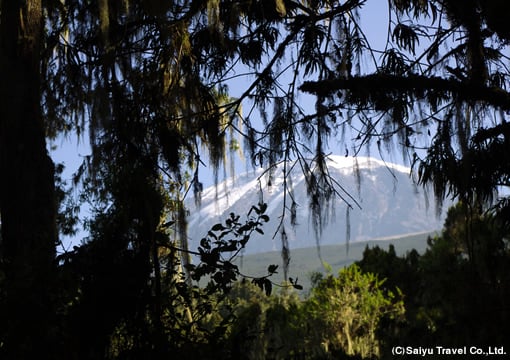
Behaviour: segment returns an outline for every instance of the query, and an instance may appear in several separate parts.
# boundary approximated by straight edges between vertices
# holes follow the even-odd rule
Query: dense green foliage
[[[387,40],[380,50],[370,43],[362,22],[364,1],[120,0],[1,0],[0,5],[0,201],[1,224],[0,263],[0,357],[7,359],[37,358],[42,354],[55,359],[111,359],[167,358],[170,354],[190,358],[237,358],[241,344],[253,340],[254,356],[270,358],[331,357],[333,352],[375,356],[391,340],[373,338],[378,326],[418,334],[419,341],[459,344],[465,341],[504,340],[507,313],[509,197],[496,195],[499,187],[508,187],[510,130],[506,117],[510,104],[507,56],[510,28],[500,15],[508,12],[509,5],[503,0],[478,1],[392,0],[387,2]],[[348,209],[358,204],[354,195],[345,192],[339,179],[330,178],[326,163],[329,142],[336,142],[346,153],[357,154],[363,149],[394,154],[397,148],[414,167],[421,185],[430,185],[439,200],[454,195],[462,202],[452,213],[442,236],[432,241],[429,253],[399,259],[392,253],[366,253],[379,266],[364,273],[353,267],[318,284],[306,306],[291,298],[271,299],[264,306],[248,305],[244,321],[231,295],[234,281],[244,277],[231,259],[266,222],[264,202],[248,211],[246,223],[234,215],[205,236],[196,254],[188,246],[184,199],[192,193],[200,203],[200,164],[210,163],[217,178],[239,149],[271,179],[276,163],[284,163],[283,204],[279,228],[285,279],[290,253],[284,219],[295,221],[298,207],[288,175],[293,165],[303,169],[318,246],[332,197],[342,197]],[[47,141],[70,135],[83,142],[87,134],[91,149],[69,185],[60,180],[61,166],[55,166],[48,154]],[[390,309],[395,284],[406,296],[408,326],[400,327],[379,317]],[[280,321],[301,323],[300,311],[310,311],[325,330],[315,341],[298,326],[286,329]],[[90,234],[79,247],[56,253],[63,234],[72,234],[83,222]],[[251,280],[269,296],[277,266],[268,266],[268,274]],[[331,293],[353,296],[338,309],[328,308],[321,297]],[[257,315],[262,335],[251,338],[242,324]],[[352,307],[354,314],[335,317],[336,323],[323,325],[324,311],[341,313]],[[303,337],[302,348],[290,348],[276,335]],[[397,264],[405,281],[384,267],[381,257]],[[349,281],[373,287],[368,292],[349,290]],[[79,217],[79,202],[91,207],[88,221]],[[305,92],[314,95],[314,105],[307,109],[300,98]],[[239,79],[243,89],[233,98],[230,89]],[[299,288],[297,281],[288,279],[287,287]],[[344,333],[328,332],[340,323]],[[209,287],[196,281],[211,276]],[[190,255],[198,256],[200,263],[193,266]],[[389,278],[384,284],[371,272]],[[369,313],[369,322],[358,318]],[[458,292],[445,292],[454,285]]]
[[[315,322],[313,327],[317,330],[316,334],[326,353],[334,349],[340,349],[349,355],[358,355],[364,358],[380,357],[379,341],[376,336],[376,332],[379,328],[379,323],[384,319],[395,319],[404,314],[403,302],[399,298],[400,294],[397,287],[397,297],[392,290],[382,288],[385,280],[379,280],[377,276],[371,273],[362,273],[358,265],[353,265],[340,271],[337,278],[330,275],[326,278],[319,281],[316,287],[312,291],[308,306],[308,310]]]
[[[259,359],[334,359],[340,357],[358,356],[364,358],[378,358],[380,345],[376,335],[380,321],[394,322],[404,314],[403,301],[391,291],[382,288],[383,281],[379,280],[377,276],[371,273],[363,273],[358,266],[354,265],[340,271],[336,277],[331,274],[322,279],[316,278],[316,283],[311,295],[303,300],[295,292],[285,288],[279,293],[268,297],[254,287],[246,283],[238,284],[228,299],[234,303],[233,309],[236,319],[227,331],[227,344],[232,353],[232,358]]]
[[[388,344],[395,343],[416,346],[432,346],[439,344],[452,347],[473,344],[484,346],[509,345],[510,334],[506,325],[510,319],[508,296],[510,289],[509,267],[510,263],[509,231],[493,216],[479,213],[471,219],[466,216],[464,204],[459,204],[449,210],[442,234],[429,239],[427,250],[422,256],[413,251],[404,256],[397,256],[392,247],[387,251],[378,248],[366,249],[364,257],[358,264],[365,271],[373,271],[387,279],[386,284],[391,287],[398,286],[405,295],[406,321],[401,323],[394,331],[395,337],[388,339]],[[473,257],[468,253],[470,238],[478,245],[484,244],[484,249],[478,249]],[[465,236],[466,231],[472,231],[472,237]]]

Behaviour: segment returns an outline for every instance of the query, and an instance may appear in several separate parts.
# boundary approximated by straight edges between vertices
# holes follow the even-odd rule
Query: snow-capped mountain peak
[[[212,225],[225,221],[231,212],[240,215],[242,220],[252,206],[262,201],[268,204],[266,213],[270,218],[270,222],[264,225],[264,236],[258,235],[249,241],[246,249],[248,253],[276,250],[280,250],[281,246],[279,236],[274,236],[282,219],[291,248],[314,246],[316,242],[315,233],[311,219],[310,202],[307,192],[306,180],[299,164],[286,164],[287,182],[284,181],[284,167],[282,163],[270,171],[257,169],[226,180],[217,185],[205,189],[202,193],[200,209],[192,201],[187,204],[190,214],[188,221],[188,232],[191,248],[196,248],[201,238],[205,236]],[[346,198],[352,197],[351,205],[360,204],[349,210],[350,242],[440,229],[443,221],[436,216],[433,208],[429,209],[429,201],[421,190],[412,181],[409,168],[368,157],[358,157],[330,156],[327,161],[328,170],[336,190]],[[327,225],[322,228],[320,244],[341,243],[346,241],[347,218],[346,214],[347,204],[337,196],[329,205]],[[288,190],[292,184],[292,198],[297,206],[297,226],[291,226],[289,209],[291,200]],[[284,210],[284,198],[288,207]]]

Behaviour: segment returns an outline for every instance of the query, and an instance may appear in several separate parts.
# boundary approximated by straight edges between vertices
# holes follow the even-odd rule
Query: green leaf
[[[202,238],[200,242],[200,246],[201,246],[205,249],[209,249],[211,248],[210,243],[206,238]]]
[[[213,225],[211,229],[213,231],[221,231],[227,229],[220,223]]]
[[[160,226],[163,228],[167,228],[173,225],[174,223],[175,225],[175,221],[169,221],[164,224]]]
[[[239,241],[242,246],[244,247],[249,240],[249,236],[248,235],[244,235],[243,237],[244,238]]]
[[[273,265],[269,265],[267,270],[269,274],[273,274],[278,272],[276,271],[278,267],[278,265],[271,264]]]
[[[323,266],[327,274],[331,274],[332,272],[332,266],[330,264],[325,261],[323,261]]]
[[[241,234],[246,231],[249,231],[250,230],[252,226],[250,224],[246,224],[242,226],[236,231],[240,234]]]
[[[256,278],[252,280],[252,283],[256,285],[262,290],[264,290],[264,278]]]
[[[267,296],[270,296],[272,292],[272,284],[270,280],[266,279],[265,278],[264,285],[264,289]]]
[[[265,203],[261,203],[259,204],[260,210],[260,214],[266,213],[265,212],[267,209],[267,204]]]

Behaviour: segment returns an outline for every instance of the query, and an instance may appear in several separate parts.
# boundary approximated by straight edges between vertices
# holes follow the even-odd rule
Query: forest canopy
[[[356,205],[353,198],[342,192],[341,179],[331,179],[326,164],[331,142],[352,155],[377,150],[382,157],[398,154],[412,166],[417,182],[432,188],[438,200],[453,196],[462,202],[468,220],[486,215],[508,230],[510,201],[498,191],[509,187],[509,127],[506,117],[510,108],[508,49],[510,27],[501,14],[507,14],[510,6],[504,0],[392,0],[385,3],[387,37],[382,47],[371,44],[363,8],[376,1],[212,0],[205,1],[113,0],[4,0],[0,2],[0,194],[1,233],[0,252],[0,354],[13,359],[36,357],[44,349],[55,358],[90,358],[122,356],[108,352],[117,333],[122,333],[127,358],[137,358],[136,351],[157,357],[191,345],[197,318],[211,312],[211,303],[190,281],[193,269],[187,242],[185,197],[193,195],[199,203],[202,188],[200,164],[209,163],[218,177],[237,151],[270,174],[276,164],[299,166],[305,174],[310,207],[319,238],[327,205],[334,196],[342,196],[348,208]],[[240,250],[265,221],[263,204],[253,204],[245,225],[234,213],[227,223],[204,235],[203,254],[208,254],[204,274],[214,274],[217,286],[205,291],[222,293],[239,275],[219,254]],[[61,180],[62,165],[53,163],[47,151],[48,141],[65,136],[83,141],[86,133],[92,150],[68,185]],[[80,223],[79,202],[90,205],[92,214],[86,225],[91,236],[73,250],[58,254],[57,247],[64,235],[74,234]],[[284,181],[285,204],[281,216],[294,219],[297,210],[290,181]],[[479,241],[474,231],[464,231],[470,260],[475,259]],[[289,251],[283,220],[280,230],[284,263],[288,263]],[[243,89],[234,97],[229,90],[234,81]],[[95,329],[87,336],[78,336],[82,326]],[[310,109],[301,98],[312,95],[314,100]],[[269,285],[265,277],[258,280],[266,292]],[[220,339],[213,330],[209,339]]]

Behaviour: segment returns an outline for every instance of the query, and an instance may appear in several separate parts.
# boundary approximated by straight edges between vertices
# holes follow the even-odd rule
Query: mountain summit
[[[368,157],[352,157],[330,156],[327,163],[330,176],[337,184],[339,192],[347,199],[347,194],[356,201],[349,201],[353,207],[347,213],[347,204],[339,197],[335,197],[328,206],[327,218],[321,219],[324,224],[318,242],[323,245],[345,243],[349,231],[351,242],[438,230],[442,227],[442,217],[436,216],[435,207],[421,188],[415,185],[411,177],[409,168]],[[192,202],[186,203],[190,213],[188,220],[188,233],[190,240],[190,248],[196,248],[213,224],[225,221],[231,212],[241,216],[242,221],[252,206],[257,205],[261,200],[268,205],[266,213],[271,219],[263,228],[265,235],[254,234],[248,243],[246,253],[254,253],[281,249],[280,237],[277,233],[284,211],[283,165],[279,165],[270,174],[259,169],[226,180],[203,191],[199,208]],[[296,206],[296,226],[290,226],[290,211],[286,211],[283,224],[291,249],[314,246],[317,240],[312,221],[312,214],[304,175],[295,168],[290,174]],[[285,205],[289,209],[291,200],[287,197]]]

